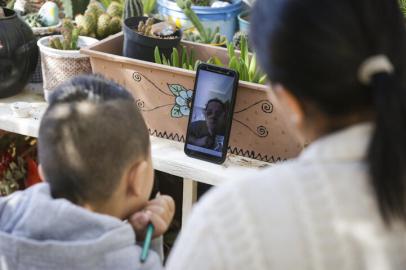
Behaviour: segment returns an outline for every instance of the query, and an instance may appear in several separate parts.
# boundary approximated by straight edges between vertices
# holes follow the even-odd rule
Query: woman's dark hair
[[[272,82],[282,84],[300,100],[310,101],[329,117],[342,116],[367,110],[373,111],[375,118],[375,130],[370,143],[367,157],[372,185],[382,217],[388,224],[396,218],[406,222],[406,89],[405,81],[406,45],[405,21],[400,11],[397,0],[336,0],[332,1],[318,0],[257,0],[253,9],[251,20],[252,42],[257,52],[260,63]],[[394,67],[394,74],[380,73],[374,75],[368,86],[363,85],[358,78],[359,67],[367,58],[376,55],[386,55]]]

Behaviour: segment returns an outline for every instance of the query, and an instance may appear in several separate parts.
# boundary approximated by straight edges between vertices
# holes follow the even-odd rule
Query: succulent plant
[[[132,17],[138,17],[143,15],[143,2],[140,0],[125,0],[124,5],[123,19],[126,19]]]
[[[187,40],[208,44],[214,44],[218,45],[221,44],[225,44],[227,41],[226,37],[220,34],[220,30],[218,26],[214,31],[210,28],[206,29],[201,22],[195,12],[191,9],[192,2],[189,0],[176,0],[177,4],[192,23],[194,27],[195,27],[199,34],[197,35],[193,33],[185,34],[184,38]]]
[[[241,48],[241,42],[242,38],[246,38],[244,39],[248,40],[248,33],[244,31],[239,31],[235,33],[233,37],[233,44],[236,49],[240,50]],[[250,48],[248,43],[248,49],[250,52]]]
[[[249,57],[248,44],[248,40],[242,35],[240,43],[241,43],[240,56],[238,57],[235,52],[235,49],[232,43],[228,43],[227,46],[229,60],[228,67],[235,70],[239,72],[240,80],[261,84],[265,84],[267,77],[264,73],[258,69],[256,58],[256,54],[253,54],[251,58]]]
[[[149,15],[154,11],[156,4],[156,0],[142,0],[143,8],[143,14]]]
[[[165,55],[160,53],[159,48],[155,47],[154,55],[155,63],[161,64],[169,66],[181,68],[189,70],[196,71],[198,66],[202,61],[195,58],[195,53],[193,49],[190,50],[190,54],[189,54],[184,46],[182,46],[181,51],[180,53],[177,48],[173,48],[173,50],[169,59],[165,57]]]
[[[210,0],[191,0],[192,4],[196,6],[210,6],[211,2]]]
[[[44,25],[43,21],[42,20],[42,16],[37,13],[32,13],[25,15],[23,18],[26,23],[31,27],[43,27]]]
[[[80,35],[93,37],[97,37],[99,39],[103,39],[110,35],[121,31],[121,26],[122,9],[121,5],[117,2],[111,2],[106,11],[111,13],[109,14],[104,11],[100,3],[91,1],[88,6],[84,15],[78,15],[74,18],[76,23],[80,28]],[[116,16],[111,16],[110,14],[113,14]]]
[[[121,17],[123,13],[123,7],[120,3],[113,1],[108,7],[106,11],[106,13],[112,17]]]
[[[63,3],[62,4],[66,17],[73,18],[78,14],[82,14],[86,9],[89,3],[89,0],[59,0]]]
[[[139,33],[145,36],[152,36],[151,30],[155,20],[153,19],[155,18],[149,18],[144,22],[145,21],[140,21],[137,28],[138,33]]]
[[[76,27],[70,19],[64,19],[62,23],[61,33],[63,37],[63,38],[62,42],[61,39],[57,37],[51,37],[49,41],[49,46],[52,48],[62,50],[77,50],[78,48],[78,41],[80,30],[80,28]]]

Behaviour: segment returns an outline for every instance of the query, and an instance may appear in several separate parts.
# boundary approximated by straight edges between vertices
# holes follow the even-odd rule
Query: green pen
[[[140,262],[143,263],[146,261],[151,244],[153,234],[154,230],[154,227],[152,223],[149,223],[147,227],[147,230],[145,240],[143,245],[141,254],[140,258]]]

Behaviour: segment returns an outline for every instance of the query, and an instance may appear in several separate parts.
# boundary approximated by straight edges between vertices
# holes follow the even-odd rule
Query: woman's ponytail
[[[364,75],[364,79],[359,79],[365,84],[369,85],[369,89],[373,92],[375,111],[375,130],[372,136],[367,157],[371,179],[371,183],[376,196],[379,209],[384,220],[388,225],[395,219],[401,220],[406,223],[406,91],[402,89],[391,64],[386,56],[380,56],[370,63],[370,67],[375,65],[375,68],[371,68],[369,75]]]

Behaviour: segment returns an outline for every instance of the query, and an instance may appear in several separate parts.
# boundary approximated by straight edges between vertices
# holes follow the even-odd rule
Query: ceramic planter
[[[49,47],[49,39],[54,36],[47,36],[39,39],[37,43],[41,53],[41,60],[43,80],[44,96],[47,101],[48,97],[53,89],[61,83],[72,77],[82,74],[91,73],[92,69],[91,68],[89,57],[86,55],[81,54],[79,50],[59,50]],[[81,48],[88,46],[97,42],[98,40],[93,38],[80,36],[78,42],[78,46]],[[55,35],[58,37],[63,37],[60,35]]]
[[[188,106],[190,106],[190,98],[186,93],[194,87],[195,72],[186,70],[128,58],[121,56],[121,49],[123,45],[123,34],[117,34],[87,48],[81,50],[82,53],[90,56],[93,72],[102,74],[108,78],[112,79],[129,89],[135,98],[138,106],[146,121],[151,135],[178,141],[184,141],[188,119]],[[296,132],[287,125],[285,120],[286,116],[271,91],[268,98],[266,86],[240,81],[237,95],[230,140],[229,152],[235,154],[270,162],[278,161],[294,157],[301,151],[303,144],[298,138]],[[215,55],[225,62],[227,58],[227,49],[189,42],[180,42],[189,49],[193,47],[197,54],[197,59],[206,60],[211,56]]]
[[[249,20],[250,12],[251,11],[244,11],[238,15],[239,26],[239,30],[247,33],[249,32],[250,24]]]
[[[0,98],[6,97],[16,94],[22,90],[29,80],[36,67],[38,55],[35,36],[29,26],[20,19],[13,10],[4,8],[5,18],[0,18]]]
[[[123,55],[130,58],[133,58],[151,62],[154,62],[154,51],[156,46],[158,46],[162,54],[169,58],[173,48],[178,46],[181,39],[181,35],[180,31],[176,31],[177,38],[169,39],[154,38],[152,37],[141,35],[136,30],[140,21],[146,21],[149,17],[133,17],[125,20],[123,28],[124,38]]]

